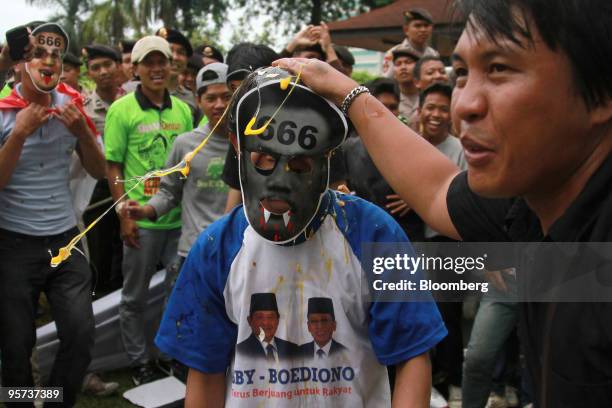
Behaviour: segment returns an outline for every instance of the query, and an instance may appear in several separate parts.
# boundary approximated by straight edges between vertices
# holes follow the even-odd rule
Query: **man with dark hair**
[[[395,115],[399,116],[399,102],[400,98],[399,91],[397,84],[394,80],[386,78],[378,78],[365,84],[372,94],[376,98]]]
[[[443,61],[438,57],[430,56],[426,56],[419,59],[414,66],[413,76],[415,85],[421,92],[433,83],[438,82],[447,83],[449,80]]]
[[[171,74],[171,59],[173,54],[168,41],[158,36],[147,36],[140,39],[134,46],[131,57],[135,70],[141,81],[136,90],[115,101],[108,110],[105,126],[105,141],[107,165],[107,176],[112,196],[115,201],[123,201],[116,208],[120,220],[121,236],[123,243],[123,284],[119,308],[121,337],[133,370],[133,380],[136,385],[151,381],[157,376],[150,363],[150,355],[147,349],[146,330],[143,317],[148,297],[149,283],[160,262],[166,267],[176,259],[177,246],[181,231],[180,208],[174,208],[165,215],[153,221],[146,219],[134,222],[125,212],[125,192],[129,191],[127,198],[144,204],[159,191],[160,177],[151,177],[136,185],[134,180],[154,170],[162,169],[177,136],[192,129],[192,116],[188,105],[168,93],[167,85]]]
[[[83,48],[88,77],[95,83],[95,88],[87,97],[84,104],[85,110],[92,119],[97,130],[104,140],[104,128],[108,111],[112,103],[125,93],[117,84],[116,78],[121,69],[121,56],[118,50],[109,46],[98,44],[91,44]],[[87,239],[90,258],[91,263],[95,266],[98,278],[96,291],[100,296],[120,288],[122,280],[121,271],[122,249],[119,220],[114,212],[105,216],[88,234]],[[95,208],[85,212],[83,218],[86,225],[98,218],[109,206],[98,204],[105,200],[110,203],[111,196],[107,180],[103,179],[96,184],[91,197],[91,203]]]
[[[346,349],[344,345],[333,339],[333,334],[336,330],[336,323],[332,298],[322,297],[313,297],[308,299],[307,324],[308,330],[314,340],[299,346],[299,352],[302,357],[306,359],[323,359],[331,356]]]
[[[196,94],[196,77],[198,73],[205,65],[202,61],[204,57],[198,53],[194,53],[189,59],[187,63],[186,69],[180,77],[180,81],[182,86],[186,89]],[[196,102],[197,100],[197,94],[196,96]]]
[[[223,63],[224,59],[223,55],[220,50],[213,46],[208,44],[204,44],[198,47],[194,50],[198,53],[201,58],[202,62],[204,66],[214,62],[218,62]]]
[[[226,201],[228,188],[221,178],[226,152],[230,144],[225,123],[218,123],[228,106],[231,95],[226,83],[227,65],[220,63],[211,63],[201,69],[196,78],[198,102],[208,121],[204,126],[178,136],[165,164],[166,169],[177,165],[207,137],[216,125],[215,132],[211,135],[202,151],[198,153],[190,163],[190,172],[187,178],[176,172],[165,176],[161,179],[160,189],[144,206],[133,200],[128,201],[126,211],[133,220],[147,219],[154,221],[176,207],[181,206],[181,218],[182,222],[181,235],[178,246],[179,261],[167,271],[168,288],[171,289],[181,267],[191,247],[200,233],[211,224],[223,215]]]
[[[59,348],[46,386],[63,387],[63,405],[73,407],[91,356],[94,340],[94,324],[91,301],[91,271],[85,257],[77,253],[54,268],[50,265],[51,255],[69,243],[78,231],[68,183],[70,159],[75,151],[87,173],[96,178],[104,177],[104,161],[102,152],[96,141],[95,128],[83,112],[81,94],[60,82],[63,55],[68,48],[68,36],[60,26],[54,23],[44,23],[34,26],[31,34],[35,40],[28,60],[19,62],[23,76],[10,95],[0,101],[0,228],[0,342],[3,387],[33,387],[32,371],[30,359],[36,342],[35,319],[37,301],[41,292],[46,294],[57,329]],[[24,404],[12,402],[7,407],[20,406]]]
[[[404,13],[404,18],[403,31],[405,35],[405,39],[401,42],[387,51],[384,58],[385,62],[383,69],[384,75],[388,77],[393,77],[393,72],[394,68],[392,63],[393,59],[393,51],[399,48],[407,49],[419,59],[424,56],[433,56],[438,57],[439,53],[427,44],[432,34],[433,28],[433,18],[427,9],[421,8],[412,8]]]
[[[274,364],[284,359],[290,359],[297,356],[298,350],[298,346],[294,343],[276,337],[276,333],[278,328],[280,316],[277,305],[275,293],[253,293],[251,296],[250,309],[247,318],[248,323],[251,329],[250,335],[243,341],[236,345],[236,352],[255,358],[265,358],[269,363]]]
[[[350,77],[353,71],[353,67],[355,64],[355,59],[351,52],[350,52],[348,48],[341,45],[333,44],[334,49],[340,64],[340,71],[346,75]],[[331,66],[332,65],[330,61]]]
[[[156,35],[166,39],[170,45],[172,52],[172,58],[170,76],[168,85],[168,89],[171,95],[176,97],[188,104],[192,111],[195,125],[197,119],[199,119],[199,113],[193,92],[182,86],[179,78],[184,72],[187,67],[188,60],[193,54],[193,49],[190,42],[179,30],[163,27],[156,31]]]
[[[418,107],[419,97],[419,91],[416,87],[413,75],[415,65],[419,57],[407,48],[396,48],[393,52],[394,77],[399,86],[400,92],[400,103],[399,110],[401,115],[410,120],[415,114]]]
[[[83,55],[88,77],[96,84],[94,90],[88,94],[84,104],[85,110],[92,120],[99,134],[104,138],[104,130],[106,115],[111,104],[125,92],[117,85],[117,76],[121,70],[121,55],[118,50],[112,47],[100,44],[91,44],[83,48]],[[120,233],[119,220],[117,214],[110,212],[87,234],[87,245],[89,253],[90,264],[94,265],[97,279],[96,292],[100,296],[120,288],[122,279],[121,272],[122,248]],[[105,201],[110,204],[111,196],[107,179],[97,181],[93,190],[90,203],[94,208],[83,213],[84,224],[88,225],[100,216],[108,206],[98,204]],[[85,376],[83,384],[83,391],[98,397],[103,397],[114,393],[120,385],[115,382],[104,382],[97,372],[90,372]]]
[[[69,52],[64,56],[62,74],[60,80],[79,92],[81,92],[81,87],[79,83],[80,74],[80,70],[82,65],[82,59]]]
[[[243,79],[256,69],[268,66],[280,56],[276,52],[267,46],[262,44],[256,44],[246,42],[235,45],[228,53],[227,58],[228,72],[227,81],[231,91],[235,92],[240,85]]]
[[[131,54],[135,41],[133,40],[121,40],[119,43],[119,48],[121,55],[121,69],[118,73],[117,78],[117,84],[123,88],[127,92],[131,92],[136,88],[137,84],[134,80],[134,74],[133,65],[131,61]]]
[[[474,0],[459,2],[468,22],[455,50],[452,64],[457,76],[451,115],[464,149],[469,171],[464,172],[418,136],[400,126],[374,98],[363,94],[356,98],[349,111],[350,118],[383,175],[405,200],[434,228],[447,236],[468,241],[605,242],[612,240],[612,72],[603,61],[612,60],[612,43],[609,39],[609,23],[612,19],[612,4],[606,0],[586,0],[579,2]],[[521,332],[527,365],[535,386],[534,404],[539,407],[579,407],[607,404],[612,392],[612,334],[609,329],[612,316],[612,303],[528,302],[520,305]],[[294,71],[302,69],[302,80],[339,104],[356,85],[323,63],[311,62],[300,69],[298,61],[284,60],[278,64]],[[581,260],[577,258],[575,272],[581,272]],[[573,271],[558,271],[570,279]],[[589,275],[605,273],[588,268]],[[517,272],[530,274],[517,265]]]

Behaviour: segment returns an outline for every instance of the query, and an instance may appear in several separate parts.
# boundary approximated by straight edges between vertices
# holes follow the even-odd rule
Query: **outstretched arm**
[[[446,202],[447,193],[452,180],[460,171],[457,166],[428,142],[402,123],[374,97],[368,94],[361,94],[354,100],[348,112],[349,117],[378,169],[394,191],[434,229],[444,235],[456,239],[460,237],[450,218]],[[314,91],[340,106],[348,93],[359,84],[322,61],[301,59],[280,59],[273,64],[296,74],[300,71],[302,81]]]

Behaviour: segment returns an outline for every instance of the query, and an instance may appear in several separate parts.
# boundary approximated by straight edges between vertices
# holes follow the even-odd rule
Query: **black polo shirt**
[[[612,303],[593,302],[589,303],[521,303],[520,313],[521,336],[528,366],[535,387],[533,396],[536,407],[589,407],[612,406]],[[447,204],[451,218],[463,240],[476,242],[491,241],[531,242],[536,241],[569,242],[612,242],[612,156],[609,156],[587,183],[583,190],[562,216],[552,225],[547,235],[544,235],[537,217],[528,207],[523,199],[486,199],[478,196],[469,189],[466,171],[457,176],[450,186],[447,198]]]

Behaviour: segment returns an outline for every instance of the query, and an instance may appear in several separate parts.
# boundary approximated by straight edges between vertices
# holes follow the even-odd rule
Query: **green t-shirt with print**
[[[126,181],[124,190],[129,191],[137,183],[133,179],[144,175],[154,170],[163,169],[168,155],[172,149],[174,141],[178,135],[192,130],[192,115],[189,106],[177,98],[167,95],[161,109],[151,104],[138,89],[134,92],[130,93],[115,101],[110,107],[107,114],[104,133],[105,137],[105,155],[107,160],[123,164],[123,174]],[[154,221],[146,219],[136,222],[139,227],[147,229],[172,229],[181,227],[180,217],[181,211],[179,206]],[[128,197],[143,205],[159,190],[160,177],[155,177],[142,182],[128,193]]]

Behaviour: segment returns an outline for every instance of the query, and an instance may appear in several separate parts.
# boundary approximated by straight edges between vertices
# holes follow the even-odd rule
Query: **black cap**
[[[202,60],[203,55],[196,52],[189,58],[187,64],[187,68],[195,71],[196,73],[200,71],[204,66],[204,64]]]
[[[346,64],[352,66],[355,64],[355,59],[351,52],[345,47],[341,45],[334,44],[333,47],[336,54],[339,59]]]
[[[212,58],[222,63],[224,62],[224,58],[221,52],[216,48],[210,45],[208,45],[204,44],[196,48],[196,51],[205,57]]]
[[[308,299],[308,309],[307,314],[309,315],[314,313],[318,313],[331,314],[333,320],[335,320],[335,316],[334,312],[333,303],[331,298],[319,297],[313,297]]]
[[[119,52],[114,48],[109,46],[98,44],[91,44],[84,47],[83,50],[83,57],[88,61],[93,59],[98,58],[104,57],[109,58],[117,62],[121,62],[121,56]]]
[[[429,23],[429,24],[433,24],[433,18],[431,14],[426,9],[420,8],[412,8],[404,13],[405,22],[408,23],[415,20],[423,20]]]
[[[251,296],[249,316],[250,315],[257,311],[274,311],[278,314],[278,310],[275,293],[253,293]]]
[[[73,54],[69,52],[66,52],[63,59],[64,64],[67,64],[75,66],[81,66],[82,62],[80,58]]]
[[[162,27],[157,31],[155,35],[159,36],[165,39],[170,43],[178,44],[183,46],[187,52],[187,56],[190,57],[193,55],[193,49],[190,42],[180,31],[169,28]]]
[[[121,40],[119,43],[119,49],[122,54],[127,53],[131,53],[134,46],[136,42],[135,40]]]
[[[402,56],[407,56],[411,58],[416,62],[420,59],[420,56],[415,53],[412,49],[405,47],[400,47],[392,51],[393,61]]]

